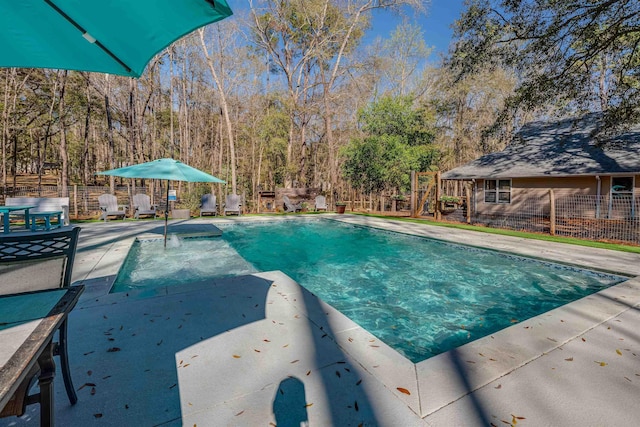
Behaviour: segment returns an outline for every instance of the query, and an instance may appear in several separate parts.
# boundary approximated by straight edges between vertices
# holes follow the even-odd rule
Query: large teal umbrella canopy
[[[194,168],[174,159],[164,158],[148,162],[101,172],[96,173],[99,175],[105,175],[129,178],[154,179],[185,181],[190,182],[200,182],[223,183],[226,182],[214,176]],[[169,202],[168,198],[169,186],[167,181],[167,202],[165,208],[164,244],[166,248],[166,243],[168,224],[168,208]]]
[[[148,162],[106,171],[98,172],[98,175],[106,175],[130,178],[157,179],[193,182],[201,182],[226,183],[223,180],[176,160],[168,158],[164,158]]]
[[[232,11],[224,0],[0,0],[0,67],[52,68],[99,72],[136,77],[140,76],[149,60],[157,53],[176,40],[200,27],[223,19],[231,15]]]

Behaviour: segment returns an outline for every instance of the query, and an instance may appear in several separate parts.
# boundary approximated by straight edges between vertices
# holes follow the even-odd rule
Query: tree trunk
[[[60,145],[59,149],[61,164],[61,196],[68,197],[69,170],[66,134],[67,131],[66,126],[65,98],[64,100],[67,79],[68,71],[64,70],[65,71],[59,71],[60,75],[60,92],[58,108],[58,116],[60,132]]]
[[[115,144],[113,136],[113,128],[109,102],[110,84],[109,74],[105,75],[106,84],[106,88],[104,98],[105,104],[105,108],[107,123],[108,154],[110,166],[109,169],[115,169]],[[115,194],[115,176],[109,176],[109,182],[110,190],[111,194]]]

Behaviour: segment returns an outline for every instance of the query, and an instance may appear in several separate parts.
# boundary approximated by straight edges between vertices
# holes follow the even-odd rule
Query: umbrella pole
[[[165,216],[164,237],[164,247],[166,248],[167,239],[168,223],[168,216],[169,196],[169,180],[167,180],[167,193],[165,211]]]

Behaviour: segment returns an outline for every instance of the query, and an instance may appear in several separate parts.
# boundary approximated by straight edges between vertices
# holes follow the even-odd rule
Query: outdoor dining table
[[[0,213],[3,217],[3,233],[10,233],[10,215],[15,212],[25,211],[24,212],[25,228],[28,229],[30,228],[29,210],[36,206],[0,206]]]
[[[25,380],[36,364],[40,368],[39,381],[40,426],[49,426],[54,424],[54,400],[53,381],[55,374],[55,365],[53,358],[55,345],[52,341],[55,333],[73,308],[84,290],[84,285],[65,288],[0,296],[0,412],[5,407],[21,384]]]

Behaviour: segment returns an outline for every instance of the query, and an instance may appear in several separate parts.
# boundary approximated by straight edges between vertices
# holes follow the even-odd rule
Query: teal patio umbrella
[[[0,0],[0,67],[51,68],[98,72],[135,77],[140,77],[149,59],[176,40],[200,27],[223,19],[233,14],[225,0]]]
[[[167,201],[165,211],[164,244],[166,248],[166,243],[168,224],[169,188],[169,181],[203,182],[220,183],[226,182],[214,176],[201,171],[176,160],[168,158],[164,158],[148,162],[96,173],[99,175],[105,175],[129,178],[152,179],[167,180]]]

